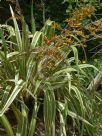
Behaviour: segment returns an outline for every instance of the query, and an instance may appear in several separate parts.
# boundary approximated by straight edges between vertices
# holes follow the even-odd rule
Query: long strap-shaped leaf
[[[31,120],[29,130],[28,136],[33,136],[35,131],[36,123],[37,115],[39,107],[38,103],[37,105],[37,100],[36,98],[34,106]]]
[[[45,130],[45,136],[55,136],[55,121],[56,107],[56,103],[54,94],[53,90],[49,87],[49,89],[47,90],[45,90],[44,107],[44,116]]]
[[[31,7],[31,21],[32,33],[33,35],[36,31],[36,28],[34,15],[33,10],[34,12],[33,1],[34,0],[32,0]]]
[[[10,5],[10,8],[13,20],[15,29],[15,33],[17,41],[18,48],[21,52],[22,48],[22,43],[20,31],[15,17],[14,14],[12,7]]]
[[[60,123],[60,136],[67,136],[66,132],[66,128],[67,116],[67,110],[68,104],[66,100],[65,99],[65,103],[58,102],[59,111]]]
[[[25,84],[26,83],[22,81],[24,80],[19,80],[17,83],[17,84],[11,94],[6,103],[0,112],[0,116],[2,116],[5,112],[15,99],[20,91],[21,91]]]
[[[54,21],[48,20],[47,20],[43,28],[42,27],[42,31],[44,34],[45,35],[49,38],[53,37],[55,35],[55,31],[53,25],[54,27]]]
[[[43,41],[42,42],[43,37],[42,32],[36,31],[34,35],[31,43],[31,47],[34,48],[38,45],[41,45]]]
[[[0,116],[0,123],[4,126],[6,130],[7,136],[14,136],[14,134],[11,126],[8,120],[4,114],[1,118]]]
[[[19,122],[17,127],[16,136],[27,136],[28,134],[28,123],[29,125],[28,120],[28,109],[24,102],[23,101],[22,99],[21,104],[21,111],[19,115],[21,115],[19,117],[15,116],[20,119],[20,122]]]
[[[6,59],[7,53],[7,46],[6,41],[4,37],[4,33],[2,29],[0,27],[0,35],[2,42],[2,43],[4,50],[5,59]]]

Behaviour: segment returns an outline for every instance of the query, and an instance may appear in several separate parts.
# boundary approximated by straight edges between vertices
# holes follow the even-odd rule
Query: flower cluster
[[[53,43],[56,42],[57,39],[58,41],[59,37],[60,36],[56,35],[54,36],[50,38],[49,38],[45,36],[44,39],[45,44],[48,45],[52,43],[53,41]]]
[[[62,57],[61,56],[59,49],[56,47],[46,45],[41,47],[38,49],[38,56],[41,63],[42,61],[42,65],[45,70],[45,71],[52,70],[55,68],[56,60],[58,63],[59,59],[60,61]]]
[[[86,6],[88,7],[83,7],[80,9],[78,9],[74,12],[72,17],[66,20],[68,23],[66,28],[64,29],[62,28],[60,24],[56,23],[51,27],[58,30],[61,32],[59,35],[52,36],[54,37],[49,38],[45,36],[44,39],[44,46],[42,46],[39,50],[39,51],[38,55],[41,61],[44,60],[43,63],[43,68],[47,70],[45,71],[52,70],[56,67],[55,66],[56,60],[59,61],[63,59],[63,57],[61,55],[59,50],[65,48],[63,49],[70,48],[70,46],[74,45],[78,47],[82,47],[84,51],[84,55],[85,53],[84,47],[87,47],[87,43],[89,39],[94,37],[98,38],[101,37],[102,39],[102,35],[98,33],[97,35],[97,32],[101,30],[102,30],[102,21],[101,19],[96,21],[93,23],[87,24],[89,25],[82,26],[82,21],[87,17],[91,16],[92,13],[95,12],[96,9],[92,6]],[[85,61],[81,62],[84,63],[85,63]]]
[[[91,34],[96,38],[102,38],[102,19],[98,20],[86,26],[86,28],[89,32],[90,31]]]
[[[77,28],[81,25],[81,21],[87,17],[91,16],[94,11],[95,13],[95,8],[92,6],[88,6],[84,7],[80,8],[82,9],[78,9],[73,13],[73,17],[69,19],[66,19],[66,22],[69,22],[67,23],[71,26],[69,27]]]
[[[53,28],[58,30],[62,30],[61,25],[60,24],[55,22],[53,25]]]

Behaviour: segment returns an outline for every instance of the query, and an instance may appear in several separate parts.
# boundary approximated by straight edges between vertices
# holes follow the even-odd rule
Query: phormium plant
[[[78,58],[77,44],[81,41],[76,37],[76,33],[80,32],[78,33],[83,37],[82,31],[75,30],[71,25],[72,33],[74,34],[69,34],[71,30],[67,30],[63,31],[60,35],[55,36],[55,24],[53,21],[47,20],[44,26],[40,31],[36,31],[34,22],[34,18],[32,16],[32,32],[30,32],[26,23],[23,16],[21,15],[22,30],[19,29],[18,24],[14,15],[12,8],[10,7],[12,18],[14,24],[14,28],[8,25],[0,25],[0,42],[1,46],[0,55],[0,105],[1,108],[0,113],[0,122],[5,128],[8,136],[18,135],[25,136],[32,136],[35,134],[36,124],[40,107],[43,106],[42,117],[44,121],[44,131],[46,136],[54,136],[56,135],[67,136],[67,126],[70,125],[68,122],[69,117],[72,118],[72,125],[74,129],[75,133],[77,133],[81,136],[85,133],[89,135],[94,135],[94,125],[93,120],[95,113],[93,114],[94,107],[95,101],[94,96],[89,93],[85,87],[81,83],[87,75],[84,69],[91,68],[97,70],[94,66],[87,64],[81,64]],[[11,108],[16,118],[17,124],[16,131],[13,131],[12,125],[10,124],[9,119],[5,114],[7,111],[8,113]],[[31,110],[27,103],[27,101],[33,97]],[[56,115],[59,119],[59,123],[58,132],[56,129]],[[75,21],[74,17],[69,21]],[[85,11],[85,8],[81,9]],[[80,15],[78,19],[80,20]]]

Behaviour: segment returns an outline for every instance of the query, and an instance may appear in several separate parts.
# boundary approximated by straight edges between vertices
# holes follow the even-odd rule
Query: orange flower
[[[61,30],[62,29],[60,24],[58,23],[54,23],[53,28],[59,30]]]
[[[80,25],[80,21],[81,21],[86,18],[86,17],[91,15],[95,10],[96,9],[92,6],[89,6],[85,7],[80,8],[82,9],[78,9],[73,13],[73,17],[69,19],[64,20],[67,22],[68,22],[68,23],[71,27],[78,28]]]

